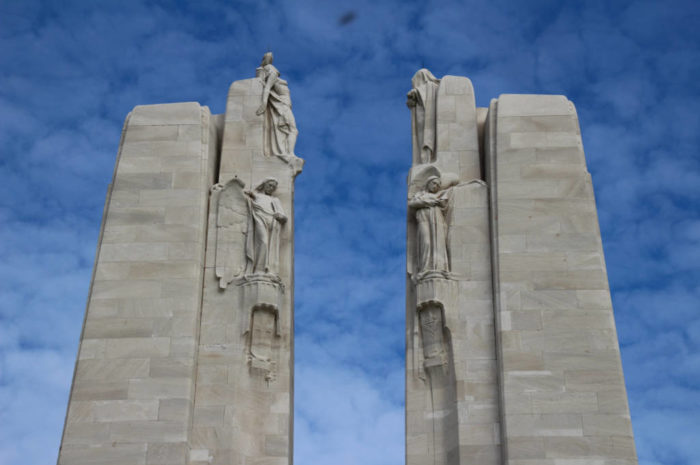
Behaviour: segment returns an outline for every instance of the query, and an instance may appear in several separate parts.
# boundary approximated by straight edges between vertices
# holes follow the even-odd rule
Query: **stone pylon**
[[[126,118],[113,180],[107,196],[99,244],[58,463],[62,465],[102,464],[129,465],[206,465],[257,463],[288,465],[292,462],[293,406],[293,183],[304,162],[293,154],[297,132],[287,86],[267,53],[254,78],[232,83],[224,115],[211,115],[208,108],[195,103],[137,106]]]
[[[637,462],[592,186],[586,165],[575,107],[565,97],[549,95],[502,95],[486,108],[476,108],[472,84],[467,78],[450,76],[437,79],[425,68],[416,73],[407,102],[412,114],[413,163],[408,180],[406,356],[406,465],[506,464],[513,465],[598,464],[632,465]]]

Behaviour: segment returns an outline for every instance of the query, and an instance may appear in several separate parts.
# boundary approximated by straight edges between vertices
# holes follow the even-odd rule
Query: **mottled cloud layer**
[[[502,93],[562,93],[577,105],[589,167],[594,182],[640,462],[647,465],[700,463],[697,420],[700,415],[700,162],[698,155],[700,83],[699,10],[693,2],[619,1],[429,1],[341,2],[313,1],[104,2],[8,0],[0,6],[0,354],[0,464],[46,464],[56,459],[106,190],[111,177],[124,116],[137,104],[197,101],[222,114],[229,82],[252,76],[263,52],[272,48],[279,69],[289,81],[300,135],[296,152],[308,161],[296,189],[296,379],[295,460],[297,464],[403,464],[403,406],[405,177],[410,161],[410,121],[404,102],[413,72],[423,65],[437,75],[466,75],[473,80],[479,107]]]

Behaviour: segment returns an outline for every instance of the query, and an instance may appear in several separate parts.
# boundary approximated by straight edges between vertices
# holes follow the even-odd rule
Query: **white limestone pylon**
[[[266,54],[255,78],[234,82],[229,92],[226,115],[214,115],[196,103],[137,106],[125,121],[114,178],[107,196],[97,256],[58,463],[62,465],[185,465],[247,463],[290,464],[292,459],[293,338],[293,183],[304,162],[293,153],[297,132],[286,82],[272,63],[272,54]],[[275,144],[269,151],[262,149],[269,143]]]
[[[564,460],[580,463],[637,464],[592,188],[583,153],[575,108],[564,96],[505,95],[493,100],[488,109],[475,108],[472,86],[468,79],[446,76],[437,81],[436,101],[422,107],[420,98],[428,92],[414,87],[434,80],[414,79],[408,102],[413,114],[414,142],[420,140],[415,131],[434,135],[435,157],[424,156],[415,146],[409,181],[407,244],[406,464],[557,464]],[[433,75],[422,69],[416,76]],[[435,124],[434,128],[422,128],[419,124]]]

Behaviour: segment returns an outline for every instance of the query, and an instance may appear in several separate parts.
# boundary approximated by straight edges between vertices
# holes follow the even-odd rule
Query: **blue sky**
[[[222,114],[231,81],[251,77],[266,49],[274,50],[277,66],[289,82],[299,131],[297,154],[308,162],[296,185],[296,464],[403,464],[403,436],[405,179],[411,158],[409,113],[404,100],[414,71],[425,65],[437,76],[451,74],[471,77],[479,107],[502,93],[554,93],[567,95],[577,105],[589,170],[593,178],[640,464],[700,464],[700,171],[700,27],[700,7],[692,1],[375,1],[343,2],[321,1],[70,1],[0,0],[0,411],[0,464],[55,464],[107,186],[111,178],[123,120],[134,105],[195,100]]]

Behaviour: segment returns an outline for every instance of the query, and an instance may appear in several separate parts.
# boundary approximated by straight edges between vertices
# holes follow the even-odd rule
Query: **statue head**
[[[412,87],[417,88],[427,83],[439,84],[440,80],[435,77],[429,70],[425,68],[421,68],[421,69],[417,71],[414,75],[412,79]]]
[[[278,185],[277,179],[273,177],[268,177],[263,179],[256,188],[256,191],[265,193],[266,195],[270,195],[275,192]]]
[[[271,52],[266,52],[263,56],[261,64],[261,66],[266,66],[264,65],[272,64],[273,60],[273,53]]]
[[[431,193],[435,193],[439,191],[441,187],[441,180],[439,176],[431,176],[426,180],[426,184],[425,186],[427,191]]]

